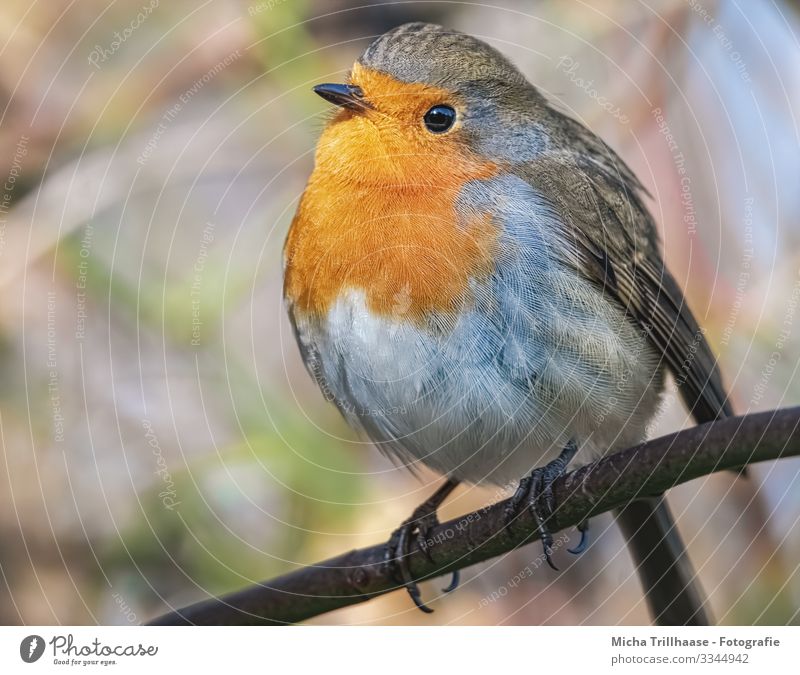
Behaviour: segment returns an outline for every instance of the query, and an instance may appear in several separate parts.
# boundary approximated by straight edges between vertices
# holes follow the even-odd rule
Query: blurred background
[[[328,111],[310,89],[314,83],[341,80],[360,51],[379,33],[408,20],[432,20],[480,36],[507,54],[553,102],[595,130],[631,165],[651,193],[668,260],[719,356],[738,413],[800,403],[800,4],[786,1],[696,0],[376,3],[297,0],[170,2],[150,0],[4,1],[0,7],[0,436],[0,624],[138,623],[179,605],[228,591],[384,538],[437,486],[438,476],[411,477],[352,434],[304,371],[281,302],[281,248]],[[721,473],[671,491],[670,500],[717,618],[724,623],[800,623],[800,460],[754,465],[749,482]],[[423,585],[436,614],[418,613],[402,592],[315,619],[322,624],[631,624],[649,621],[631,561],[608,517],[593,522],[594,545],[578,560],[558,551],[559,574],[540,566],[536,544],[464,571],[461,589],[440,599],[441,579]],[[495,488],[461,487],[442,511],[447,518],[501,498]],[[672,393],[651,432],[659,436],[692,423]]]

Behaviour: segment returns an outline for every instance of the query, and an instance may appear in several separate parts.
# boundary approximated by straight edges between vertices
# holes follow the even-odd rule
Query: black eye
[[[437,105],[428,110],[423,119],[427,129],[434,133],[441,133],[446,131],[454,124],[456,117],[456,112],[452,107],[445,105]]]

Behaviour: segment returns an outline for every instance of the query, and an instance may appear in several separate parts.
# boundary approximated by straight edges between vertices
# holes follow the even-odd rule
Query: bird
[[[343,83],[320,83],[313,91],[336,107],[316,145],[313,168],[288,232],[283,253],[285,303],[304,364],[327,400],[336,405],[348,423],[393,460],[415,472],[422,464],[445,477],[443,485],[394,531],[387,549],[387,564],[419,608],[429,612],[406,563],[413,540],[430,556],[426,534],[438,523],[437,508],[461,482],[515,487],[506,513],[509,528],[523,508],[535,515],[547,561],[555,568],[547,520],[555,507],[551,483],[566,471],[643,441],[661,405],[667,372],[672,374],[687,408],[699,424],[733,415],[716,359],[679,286],[664,264],[656,224],[645,203],[650,195],[621,157],[584,125],[560,110],[500,52],[476,37],[433,24],[415,22],[398,26],[375,39],[355,62]],[[663,624],[706,624],[711,620],[706,601],[663,495],[645,495],[615,512],[637,568],[654,621]],[[586,547],[588,524],[582,524],[578,553]]]

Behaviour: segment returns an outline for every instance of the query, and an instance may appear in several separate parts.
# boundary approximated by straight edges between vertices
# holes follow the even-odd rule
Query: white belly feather
[[[474,317],[465,316],[448,336],[434,336],[411,323],[374,316],[367,310],[363,292],[349,291],[339,299],[324,322],[297,326],[310,371],[327,397],[335,403],[355,428],[361,428],[385,452],[412,466],[417,460],[444,474],[472,482],[508,483],[554,458],[571,438],[582,448],[577,461],[588,461],[611,448],[630,444],[643,438],[646,423],[657,407],[660,378],[652,382],[656,367],[643,344],[637,359],[634,351],[623,350],[633,358],[620,358],[623,352],[609,350],[599,363],[569,363],[557,355],[555,343],[542,340],[538,344],[513,345],[510,335],[506,350],[541,351],[543,356],[525,356],[520,364],[507,364],[500,354],[489,351]],[[609,344],[618,343],[617,333],[606,336]],[[537,372],[526,366],[536,363],[543,365]]]

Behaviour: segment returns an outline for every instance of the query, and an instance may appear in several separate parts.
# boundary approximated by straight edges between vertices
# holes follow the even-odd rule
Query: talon
[[[584,521],[577,526],[581,536],[579,543],[576,547],[567,549],[570,554],[577,555],[582,554],[588,546],[589,538],[589,525],[588,521]]]
[[[452,574],[451,580],[450,584],[446,587],[441,590],[445,593],[449,593],[455,590],[459,586],[460,580],[460,570],[455,570]]]
[[[547,563],[554,571],[560,571],[554,563],[552,559],[553,549],[553,537],[538,513],[535,513],[540,532],[544,555]]]
[[[557,567],[554,563],[552,559],[552,547],[546,546],[544,549],[545,557],[546,561],[550,568],[557,572],[561,570]]]
[[[529,509],[537,524],[546,562],[554,571],[559,571],[552,560],[553,546],[553,538],[549,529],[546,524],[546,521],[553,512],[550,501],[547,498],[546,494],[549,489],[552,494],[550,486],[546,481],[545,473],[547,467],[542,467],[534,470],[531,474],[532,483],[531,492],[531,498],[529,504]],[[538,502],[543,498],[546,514],[541,513]]]
[[[577,451],[577,444],[570,440],[556,459],[543,466],[535,469],[527,476],[521,479],[518,487],[505,509],[505,516],[506,524],[510,526],[511,520],[518,515],[524,503],[536,521],[543,548],[544,556],[547,563],[553,570],[559,571],[552,559],[554,539],[546,523],[556,510],[556,504],[555,495],[552,487],[555,481],[566,472],[567,467]],[[584,543],[583,538],[578,550]]]
[[[398,529],[394,531],[387,546],[385,562],[389,568],[389,572],[406,590],[417,608],[426,613],[430,613],[434,611],[423,602],[418,584],[412,577],[409,564],[411,538],[415,537],[420,551],[433,563],[432,553],[433,545],[428,543],[428,535],[438,523],[436,512],[437,508],[457,485],[458,481],[449,478],[433,495],[415,510],[411,517],[402,523]],[[445,592],[453,591],[458,585],[459,576],[457,570]]]
[[[409,585],[405,585],[409,595],[417,608],[425,613],[431,614],[435,611],[430,608],[423,602],[419,588],[416,582],[411,581]]]

